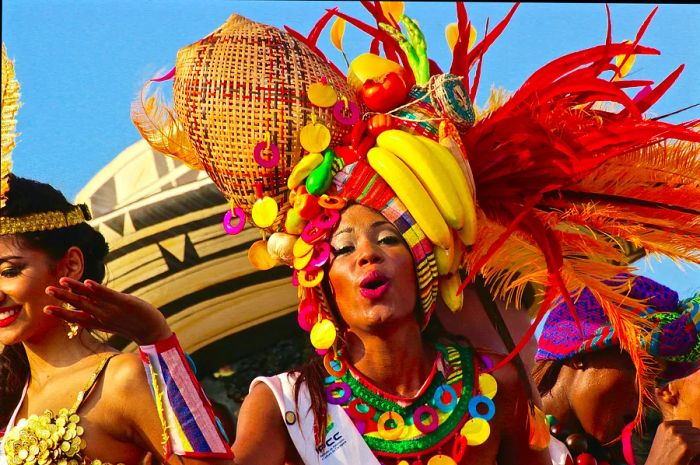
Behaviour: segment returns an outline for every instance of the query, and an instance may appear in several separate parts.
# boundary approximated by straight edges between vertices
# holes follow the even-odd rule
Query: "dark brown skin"
[[[602,444],[607,444],[619,437],[625,425],[634,418],[637,408],[638,396],[635,383],[636,370],[627,353],[621,353],[618,347],[574,357],[562,367],[556,383],[550,392],[542,397],[545,412],[552,415],[570,432],[584,432],[593,437]],[[612,453],[620,458],[621,451],[618,443],[610,447]]]
[[[411,254],[394,226],[373,210],[360,206],[352,206],[345,211],[331,243],[334,253],[329,272],[330,283],[335,293],[337,305],[347,328],[345,337],[348,357],[354,367],[381,389],[395,395],[410,397],[416,394],[429,374],[435,357],[434,348],[423,343],[420,328],[414,313],[416,290],[414,269]],[[536,452],[529,449],[526,425],[526,398],[515,371],[510,365],[494,373],[500,388],[495,398],[496,415],[491,421],[491,437],[485,444],[469,449],[460,464],[548,464],[547,452]],[[289,436],[273,394],[265,384],[257,384],[244,402],[239,416],[238,435],[233,448],[239,465],[276,465],[301,463]],[[369,271],[379,271],[391,281],[391,289],[380,299],[370,300],[359,295],[359,284]]]
[[[42,252],[18,247],[16,241],[9,237],[1,237],[0,242],[0,308],[21,305],[20,316],[10,325],[0,329],[0,343],[8,345],[22,343],[26,351],[30,368],[30,381],[26,397],[19,410],[18,419],[34,414],[42,414],[46,408],[56,412],[62,408],[70,408],[103,357],[115,353],[90,395],[79,410],[80,423],[85,429],[84,438],[87,443],[86,454],[90,457],[113,463],[137,464],[150,452],[162,462],[161,425],[140,359],[137,354],[119,354],[110,347],[99,342],[85,330],[72,339],[67,338],[65,322],[49,312],[53,309],[57,315],[67,311],[59,306],[60,300],[46,292],[47,288],[57,296],[61,293],[58,280],[77,282],[82,276],[84,263],[81,250],[72,246],[59,261],[55,262]],[[166,463],[198,464],[203,463],[232,463],[224,460],[217,461],[185,460],[175,457]],[[81,304],[75,295],[69,299],[72,303]]]

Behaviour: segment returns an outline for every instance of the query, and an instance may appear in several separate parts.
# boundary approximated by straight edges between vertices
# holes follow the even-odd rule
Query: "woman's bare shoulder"
[[[135,353],[119,353],[112,357],[105,372],[106,384],[112,389],[120,390],[133,388],[137,385],[141,385],[146,388],[148,388],[144,367],[139,355]]]

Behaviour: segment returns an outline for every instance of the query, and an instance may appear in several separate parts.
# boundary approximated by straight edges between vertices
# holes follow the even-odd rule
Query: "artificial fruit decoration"
[[[376,137],[382,132],[386,130],[393,129],[396,127],[396,122],[392,116],[388,114],[381,113],[374,115],[368,120],[367,127],[368,131],[372,136]]]
[[[385,75],[376,79],[369,79],[364,82],[360,90],[360,95],[366,106],[373,111],[382,113],[387,112],[399,106],[405,102],[409,89],[403,78],[396,72],[390,72]]]

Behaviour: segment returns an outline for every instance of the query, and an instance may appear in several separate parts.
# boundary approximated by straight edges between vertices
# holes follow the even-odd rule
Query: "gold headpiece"
[[[8,58],[4,42],[2,45],[2,108],[1,151],[2,159],[0,162],[0,208],[4,207],[8,190],[9,190],[8,179],[12,164],[11,161],[11,153],[15,145],[15,139],[16,135],[15,131],[16,123],[15,116],[20,106],[20,100],[19,83],[15,78],[14,67],[14,63]]]
[[[15,234],[40,231],[44,231],[68,227],[76,225],[91,219],[89,212],[85,204],[80,204],[75,206],[70,210],[66,212],[58,211],[44,212],[36,213],[19,217],[4,217],[0,218],[0,235]]]

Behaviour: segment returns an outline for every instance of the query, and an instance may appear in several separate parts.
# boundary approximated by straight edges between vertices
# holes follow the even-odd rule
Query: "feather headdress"
[[[9,186],[8,181],[12,166],[11,154],[15,146],[16,132],[15,134],[16,122],[15,117],[20,105],[20,89],[18,81],[15,77],[14,64],[8,57],[4,42],[2,45],[2,105],[1,151],[0,172],[0,208],[4,207]]]

